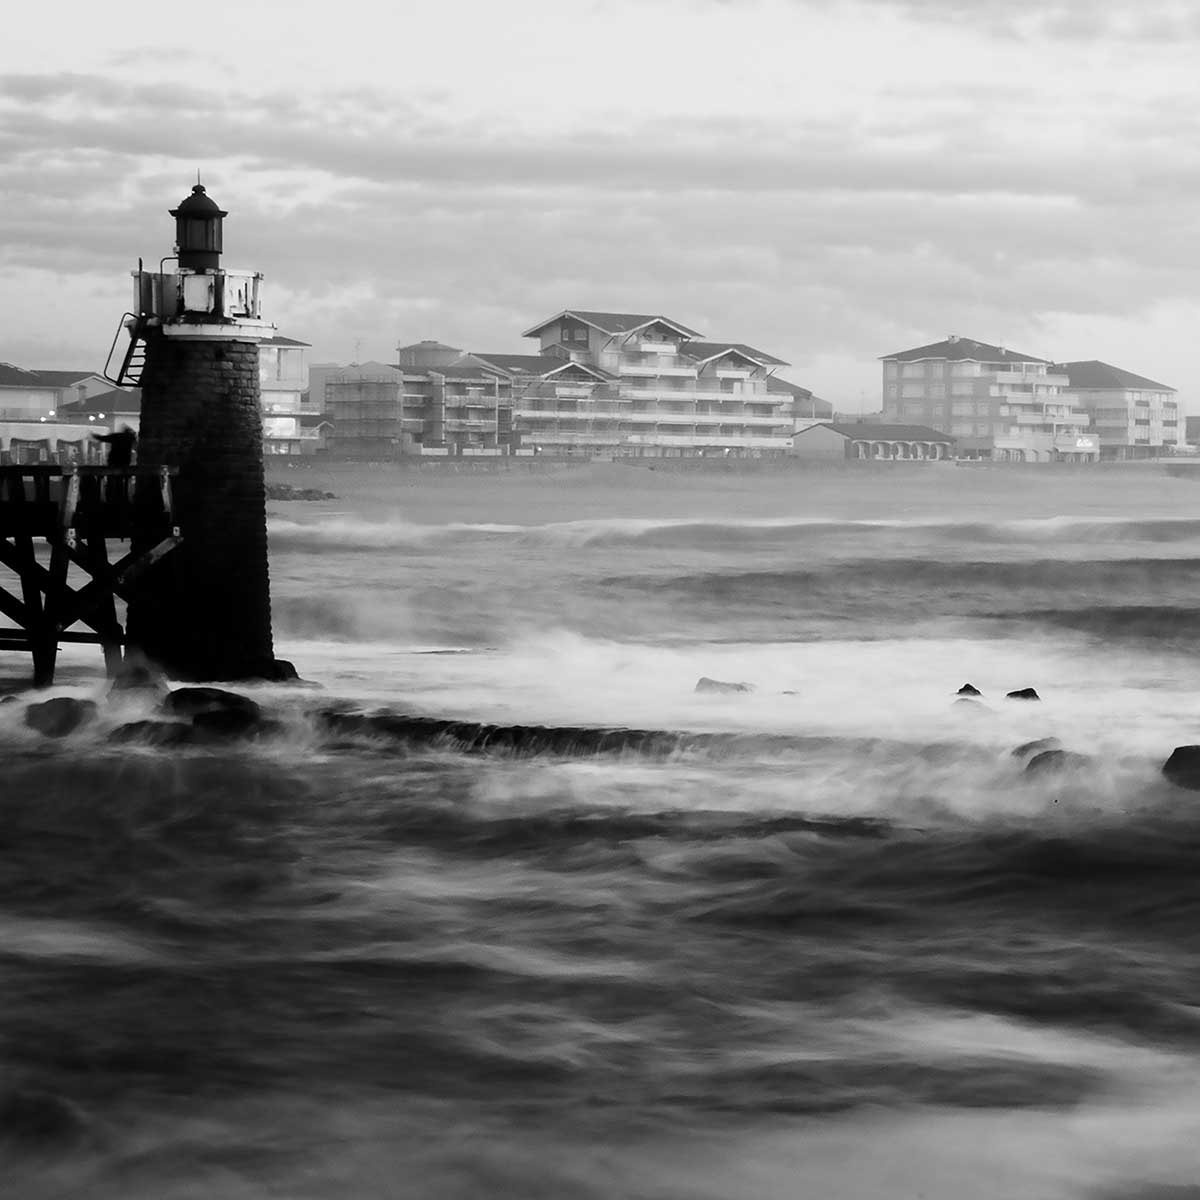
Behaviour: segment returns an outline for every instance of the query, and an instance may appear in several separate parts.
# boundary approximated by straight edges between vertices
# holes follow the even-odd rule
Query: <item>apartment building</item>
[[[93,428],[85,428],[68,414],[70,407],[111,390],[112,385],[97,373],[83,370],[32,370],[0,362],[0,462],[25,463],[60,461],[94,462],[103,460],[103,445],[90,440],[90,432],[110,432],[111,425],[92,423]]]
[[[555,357],[573,366],[553,372],[514,399],[514,425],[523,446],[530,442],[546,451],[561,455],[659,457],[694,457],[712,455],[743,457],[782,456],[789,451],[794,430],[795,395],[769,389],[768,381],[784,361],[744,343],[705,340],[698,332],[661,315],[565,310],[527,330],[523,336],[538,339],[542,357]]]
[[[259,371],[265,455],[299,455],[311,450],[316,438],[301,425],[302,399],[309,386],[307,354],[310,347],[308,343],[277,335],[259,342]]]
[[[1090,414],[1098,438],[1102,457],[1120,459],[1144,458],[1169,453],[1183,440],[1184,429],[1180,421],[1176,389],[1098,360],[1058,363],[1052,370],[1067,378],[1072,403]]]
[[[882,357],[884,422],[921,423],[956,438],[959,456],[1011,461],[1093,461],[1099,457],[1099,440],[1091,426],[1091,414],[1076,405],[1068,393],[1069,379],[1045,359],[951,334],[945,341]]]

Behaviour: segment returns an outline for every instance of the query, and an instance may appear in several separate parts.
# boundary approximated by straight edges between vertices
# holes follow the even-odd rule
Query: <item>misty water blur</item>
[[[889,1197],[1182,1196],[1200,1175],[1197,818],[1192,800],[1158,774],[1173,745],[1199,741],[1194,601],[1200,579],[1200,485],[1153,468],[678,472],[599,464],[497,475],[370,468],[302,473],[338,500],[271,505],[272,584],[278,649],[323,690],[252,689],[282,724],[274,737],[222,752],[114,747],[106,733],[151,708],[135,696],[67,740],[51,744],[23,726],[23,703],[0,706],[5,766],[0,865],[0,1194],[23,1197]],[[1069,771],[1027,775],[1014,747],[1049,735],[1087,758]],[[55,694],[101,695],[96,663],[71,648]],[[474,743],[400,717],[484,723]],[[699,676],[752,684],[752,692],[695,694]],[[979,705],[954,703],[968,679],[985,692]],[[1034,685],[1037,704],[1003,697]],[[654,734],[592,738],[594,728]]]

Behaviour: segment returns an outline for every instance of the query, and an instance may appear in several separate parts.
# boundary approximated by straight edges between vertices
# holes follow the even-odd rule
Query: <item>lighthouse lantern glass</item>
[[[179,250],[184,253],[193,252],[214,252],[218,253],[222,252],[221,218],[215,214],[211,217],[180,216],[177,220],[177,238]]]

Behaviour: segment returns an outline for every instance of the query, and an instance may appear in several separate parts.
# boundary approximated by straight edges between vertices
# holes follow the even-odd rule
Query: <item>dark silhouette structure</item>
[[[109,445],[107,465],[111,467],[126,467],[132,465],[134,449],[137,441],[136,435],[126,426],[124,426],[110,434],[96,434],[92,435],[94,439]]]
[[[176,218],[178,269],[167,273],[136,272],[136,311],[127,322],[132,341],[117,379],[140,384],[142,395],[138,458],[142,467],[167,466],[175,469],[175,519],[183,536],[179,548],[148,574],[128,608],[127,643],[175,679],[237,680],[290,678],[295,671],[274,659],[270,604],[258,343],[275,329],[259,317],[259,274],[227,271],[219,266],[224,213],[198,184],[172,214]],[[154,535],[141,529],[135,500],[133,550],[140,551]]]

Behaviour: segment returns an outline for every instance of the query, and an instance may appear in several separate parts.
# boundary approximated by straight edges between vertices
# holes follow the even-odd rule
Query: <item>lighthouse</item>
[[[117,379],[140,385],[142,393],[138,450],[138,466],[175,468],[175,513],[182,542],[149,572],[128,604],[127,645],[178,679],[239,680],[288,678],[295,672],[274,657],[270,601],[258,343],[275,332],[260,314],[261,273],[222,267],[223,222],[227,215],[198,182],[170,215],[175,219],[176,253],[160,261],[158,271],[135,270],[134,310],[126,322],[131,339]],[[133,551],[140,551],[136,499]]]

